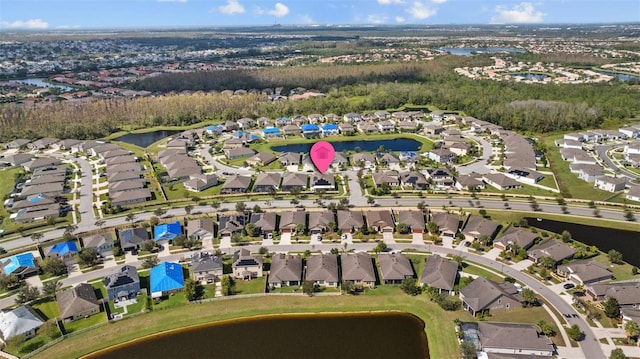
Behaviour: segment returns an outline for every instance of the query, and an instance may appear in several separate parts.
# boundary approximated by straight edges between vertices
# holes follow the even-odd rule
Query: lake
[[[446,51],[453,55],[464,56],[470,56],[475,53],[524,53],[525,51],[521,49],[494,47],[489,48],[441,48],[438,50]]]
[[[378,140],[372,140],[370,141],[364,140],[342,141],[330,142],[333,146],[336,152],[354,151],[357,148],[364,152],[372,152],[377,151],[380,146],[384,146],[385,150],[392,151],[418,151],[421,147],[421,143],[417,140],[406,138],[396,138],[398,139]],[[272,150],[279,152],[287,152],[304,153],[309,152],[313,144],[314,143],[307,143],[305,144],[292,144],[276,146],[272,147]]]
[[[267,359],[306,358],[347,358],[351,359],[396,358],[429,358],[427,340],[422,320],[408,313],[346,313],[342,314],[276,315],[241,319],[205,324],[158,334],[93,353],[85,357],[91,359],[176,358],[258,358]]]
[[[160,130],[158,131],[147,132],[141,133],[129,133],[114,139],[115,140],[124,142],[135,145],[140,147],[145,148],[154,143],[165,138],[173,135],[182,131],[174,130]]]
[[[597,247],[602,251],[606,253],[611,249],[615,249],[623,254],[623,260],[635,266],[640,267],[640,232],[614,229],[563,222],[544,219],[538,222],[536,218],[525,218],[530,226],[560,234],[562,231],[567,230],[572,234],[572,238],[588,245],[593,245]]]
[[[74,88],[62,85],[53,84],[51,83],[45,82],[45,79],[41,78],[30,78],[32,79],[27,79],[15,80],[18,82],[29,85],[44,88],[58,88],[62,90],[63,91],[72,91],[76,90]]]
[[[622,81],[628,81],[633,79],[638,80],[640,80],[640,76],[636,76],[625,74],[620,73],[612,72],[597,70],[592,70],[595,72],[606,75],[615,77]]]

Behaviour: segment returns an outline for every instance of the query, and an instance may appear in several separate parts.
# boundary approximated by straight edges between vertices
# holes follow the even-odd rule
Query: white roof
[[[25,306],[21,306],[13,310],[5,312],[5,311],[0,312],[0,330],[5,341],[10,338],[17,335],[28,332],[43,325],[43,321],[35,315]]]

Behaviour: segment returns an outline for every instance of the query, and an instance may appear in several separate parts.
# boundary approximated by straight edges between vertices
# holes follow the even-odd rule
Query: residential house
[[[295,211],[282,211],[281,215],[279,227],[282,233],[296,233],[299,228],[303,228],[303,233],[306,226],[306,212],[303,210],[299,210]]]
[[[339,284],[339,273],[337,260],[337,256],[333,254],[320,254],[318,255],[313,255],[308,257],[306,261],[306,267],[305,280],[312,281],[317,286],[330,287],[337,288]]]
[[[445,164],[449,163],[453,163],[454,160],[456,156],[453,152],[447,149],[441,148],[437,149],[434,149],[428,152],[427,155],[428,158],[436,162]]]
[[[381,172],[376,172],[372,174],[372,178],[373,182],[376,187],[381,187],[385,185],[392,187],[396,187],[400,185],[400,180],[399,175],[397,171],[385,171]]]
[[[44,321],[37,312],[30,306],[23,305],[13,309],[0,311],[0,332],[1,336],[0,341],[6,344],[8,340],[18,335],[22,336],[25,340],[35,337],[37,333],[37,331],[44,322]]]
[[[365,252],[360,252],[356,253],[345,253],[341,254],[342,280],[344,281],[351,282],[357,286],[367,287],[371,288],[375,287],[376,279],[374,268],[371,256]]]
[[[139,249],[141,244],[149,239],[149,232],[144,228],[130,228],[132,229],[120,230],[118,235],[120,240],[121,248],[125,251],[135,251]]]
[[[339,230],[343,233],[353,233],[361,229],[364,225],[364,219],[361,211],[357,210],[350,211],[348,210],[337,210],[337,225]]]
[[[243,248],[235,252],[234,252],[232,265],[233,275],[235,278],[250,279],[263,276],[263,261],[262,256],[252,256],[248,249]]]
[[[544,178],[543,174],[539,172],[527,169],[510,168],[504,175],[513,179],[519,182],[525,183],[530,185],[534,185],[540,181]]]
[[[240,129],[246,129],[251,128],[255,126],[255,122],[253,119],[245,117],[237,120],[237,123]]]
[[[326,124],[321,127],[322,136],[324,137],[329,136],[336,135],[340,134],[340,128],[338,125],[331,123],[327,124]]]
[[[239,158],[249,157],[254,155],[256,152],[252,149],[245,147],[238,147],[240,148],[236,148],[228,149],[224,150],[227,159],[231,160]]]
[[[302,132],[302,136],[306,138],[315,138],[320,137],[323,133],[322,129],[319,126],[315,124],[304,124],[300,126],[300,128]]]
[[[375,156],[373,154],[369,153],[355,153],[352,158],[352,162],[354,166],[357,166],[361,168],[369,169],[374,167],[376,162]]]
[[[335,169],[335,168],[339,168],[342,166],[347,166],[349,162],[347,157],[344,153],[340,152],[335,152],[333,161],[332,162],[331,167]]]
[[[628,191],[625,197],[626,199],[634,201],[640,202],[640,186],[632,186]]]
[[[320,234],[326,232],[328,229],[327,225],[331,222],[335,223],[335,217],[333,212],[328,210],[323,210],[325,211],[311,212],[309,214],[309,223],[308,228],[311,235]]]
[[[384,284],[400,284],[405,278],[414,278],[414,271],[410,261],[403,253],[397,252],[399,253],[382,253],[378,255],[378,263],[379,261],[381,279]]]
[[[281,135],[281,130],[275,127],[267,127],[262,130],[262,135],[265,139],[272,138],[280,137]]]
[[[0,265],[2,268],[2,272],[7,276],[12,275],[16,275],[21,280],[28,277],[38,273],[38,269],[34,255],[30,252],[27,252],[14,255],[8,258],[4,258],[0,260]]]
[[[388,120],[384,120],[377,123],[377,127],[379,132],[386,133],[394,132],[395,131],[395,127],[394,123]],[[412,131],[415,131],[415,127],[413,127]],[[412,123],[412,124],[416,125],[413,123]]]
[[[267,282],[272,287],[279,288],[287,286],[296,286],[301,285],[302,279],[302,257],[299,255],[293,255],[282,253],[277,253],[272,256],[272,261]]]
[[[397,224],[404,224],[408,226],[411,233],[423,233],[425,229],[425,222],[424,215],[422,211],[412,210],[398,210]]]
[[[508,249],[511,245],[516,245],[520,248],[524,249],[528,249],[534,244],[535,240],[539,237],[537,233],[534,233],[527,229],[512,226],[505,230],[502,235],[495,239],[493,243],[494,247],[499,249],[504,250]]]
[[[571,148],[581,150],[583,145],[582,141],[578,141],[570,139],[559,139],[554,142],[557,147],[566,148]]]
[[[458,190],[463,191],[480,190],[485,189],[485,184],[482,179],[482,175],[477,173],[473,172],[469,174],[465,174],[458,176],[456,181],[455,186]]]
[[[227,179],[221,188],[221,193],[224,194],[244,193],[248,192],[251,182],[251,177],[249,176],[236,175]]]
[[[616,192],[621,191],[625,189],[627,183],[627,179],[623,177],[619,177],[601,176],[603,177],[596,178],[594,182],[594,188],[610,192]]]
[[[150,290],[152,298],[157,299],[164,297],[177,292],[184,288],[184,281],[183,268],[179,263],[171,262],[163,262],[150,269]]]
[[[24,163],[25,163],[29,162],[33,160],[33,155],[29,153],[16,153],[14,154],[5,156],[0,162],[5,163],[6,163],[11,166],[18,166]]]
[[[39,150],[37,151],[43,150],[48,148],[52,145],[58,142],[60,140],[53,138],[42,138],[27,144],[27,147],[33,150]]]
[[[377,232],[386,233],[394,233],[395,223],[392,214],[391,210],[370,210],[365,212],[366,220],[369,227],[375,228]]]
[[[438,255],[431,255],[427,257],[426,264],[421,275],[419,283],[424,286],[427,285],[427,286],[437,288],[439,292],[445,291],[450,294],[454,294],[455,283],[458,276],[458,263],[442,257]]]
[[[197,192],[203,191],[214,186],[218,185],[218,178],[216,174],[197,173],[189,175],[189,180],[185,181],[183,184],[186,189],[190,191]]]
[[[59,307],[60,317],[64,322],[68,322],[87,317],[100,312],[100,301],[97,299],[94,288],[89,284],[85,283],[81,283],[74,287],[61,291],[56,294],[56,301]]]
[[[136,297],[141,291],[140,281],[136,267],[129,265],[124,265],[118,269],[113,273],[108,275],[103,279],[103,283],[107,292],[109,301],[129,300]]]
[[[253,192],[270,192],[278,190],[281,180],[281,174],[278,172],[262,172],[257,175],[253,188]]]
[[[237,138],[232,138],[230,139],[225,141],[223,145],[223,150],[229,150],[233,149],[242,148],[244,147],[244,143],[241,139]],[[184,154],[187,151],[183,151]]]
[[[492,312],[503,310],[508,310],[516,308],[521,308],[524,301],[523,297],[519,294],[517,288],[511,283],[507,282],[501,283],[497,283],[483,277],[478,277],[469,284],[460,290],[460,298],[463,304],[463,308],[468,311],[474,316],[477,314],[489,311]]]
[[[244,228],[246,221],[244,214],[236,214],[234,215],[219,215],[219,227],[218,231],[221,237],[231,237],[235,233],[240,233]]]
[[[581,260],[570,263],[558,265],[557,270],[558,275],[559,275],[575,282],[579,285],[586,285],[613,279],[613,273],[604,265],[592,259],[587,259],[585,260]]]
[[[488,184],[497,189],[502,191],[506,190],[522,188],[522,185],[517,181],[512,178],[505,175],[501,173],[491,173],[483,175],[483,180]]]
[[[149,188],[142,188],[138,189],[124,191],[120,191],[110,194],[111,206],[123,206],[129,204],[144,202],[149,200],[152,198],[152,194]]]
[[[431,221],[438,225],[439,231],[442,236],[451,237],[455,237],[457,234],[460,227],[460,219],[458,215],[451,214],[444,212],[431,213]]]
[[[377,161],[380,165],[387,166],[391,169],[395,169],[396,170],[400,169],[400,159],[395,155],[391,153],[383,153],[378,155]]]
[[[591,182],[595,182],[596,179],[603,176],[604,172],[603,168],[599,165],[587,164],[582,164],[570,163],[570,172],[577,174],[580,179],[584,181]]]
[[[421,172],[415,171],[411,171],[405,172],[399,174],[400,179],[400,183],[403,187],[412,189],[417,190],[423,190],[428,189],[429,183],[425,177]]]
[[[192,264],[193,280],[203,283],[212,283],[222,277],[223,273],[223,261],[221,256],[217,256],[204,252],[198,252],[192,255]]]
[[[463,323],[461,326],[465,334],[476,346],[477,351],[485,353],[485,358],[531,358],[550,357],[555,354],[555,347],[553,343],[547,336],[543,335],[540,328],[534,324],[524,323],[514,323],[488,322],[483,321],[477,322]]]
[[[267,238],[271,238],[273,232],[277,230],[277,216],[275,212],[264,212],[262,213],[252,213],[250,219],[250,223],[254,224],[259,231],[261,235]]]
[[[113,253],[114,239],[112,233],[108,232],[106,233],[102,233],[90,235],[86,236],[82,238],[83,246],[85,248],[95,248],[98,254],[103,257],[109,256]]]
[[[333,174],[327,173],[322,174],[317,172],[315,172],[312,177],[311,184],[311,190],[315,191],[320,190],[335,190],[336,188],[335,179]]]
[[[339,130],[341,134],[348,135],[353,134],[356,130],[356,129],[352,124],[348,123],[340,123],[339,125],[338,123]]]
[[[487,238],[492,239],[495,234],[500,227],[500,223],[487,219],[480,217],[471,217],[467,222],[462,232],[465,236],[466,239],[472,241],[484,236],[489,237]]]
[[[343,122],[357,123],[361,121],[362,120],[362,116],[361,114],[350,112],[352,113],[348,113],[343,116]]]
[[[56,244],[49,249],[47,256],[51,258],[56,258],[60,259],[67,264],[72,264],[76,262],[76,254],[78,253],[78,249],[77,245],[75,241],[69,241]]]
[[[412,133],[416,132],[418,128],[418,124],[415,122],[408,120],[404,120],[398,123],[398,128],[400,132],[412,132]]]
[[[180,221],[176,220],[176,221],[168,223],[156,225],[153,229],[154,241],[158,242],[165,241],[171,242],[175,238],[182,235],[182,229]]]
[[[30,142],[31,144],[31,140],[25,139],[16,139],[5,144],[5,149],[21,149],[26,148],[26,147]]]
[[[424,131],[426,135],[431,136],[436,136],[441,134],[445,131],[445,127],[444,127],[437,123],[427,123],[424,127]]]
[[[532,247],[528,252],[528,259],[536,263],[543,257],[550,257],[554,259],[557,264],[565,259],[569,259],[577,252],[574,248],[564,243],[554,240],[548,240]]]
[[[281,190],[285,192],[298,191],[304,191],[307,189],[308,181],[308,177],[306,174],[293,172],[286,172],[282,179]]]
[[[32,161],[23,163],[23,168],[28,171],[34,172],[39,169],[59,166],[63,163],[59,159],[50,157],[35,157]]]
[[[188,238],[200,241],[212,240],[214,236],[214,224],[212,219],[208,217],[204,218],[192,219],[188,221],[186,228],[186,233]]]
[[[365,134],[377,133],[379,131],[379,127],[378,126],[375,122],[371,121],[363,121],[359,123],[358,122],[357,127],[359,131]]]
[[[260,152],[249,158],[246,161],[248,165],[256,167],[259,166],[266,166],[273,162],[277,160],[277,157],[271,153],[265,152]]]
[[[300,134],[301,132],[301,128],[294,124],[287,124],[289,125],[285,125],[282,130],[285,136],[295,136]]]
[[[603,300],[609,298],[616,298],[621,309],[636,309],[640,308],[640,282],[636,281],[627,281],[625,282],[597,283],[586,286],[586,293],[594,300]]]
[[[287,152],[281,154],[278,159],[283,166],[298,165],[301,163],[300,156],[301,158],[300,153],[294,152]]]
[[[427,178],[431,180],[435,185],[439,186],[450,187],[455,184],[455,179],[451,171],[445,168],[431,168],[426,170]]]

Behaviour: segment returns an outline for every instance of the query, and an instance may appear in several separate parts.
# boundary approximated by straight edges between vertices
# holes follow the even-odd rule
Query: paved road
[[[595,150],[598,156],[603,163],[612,170],[624,175],[632,179],[636,179],[640,178],[640,176],[634,173],[627,170],[626,169],[615,164],[607,154],[610,149],[616,147],[621,147],[620,143],[615,145],[603,145],[595,146]]]
[[[482,148],[482,156],[476,161],[470,164],[462,166],[457,166],[456,168],[460,174],[468,174],[474,172],[481,174],[485,174],[490,172],[490,170],[487,166],[491,157],[492,153],[492,147],[490,143],[481,137],[475,136],[469,133],[465,133],[465,136],[470,138],[481,144]]]

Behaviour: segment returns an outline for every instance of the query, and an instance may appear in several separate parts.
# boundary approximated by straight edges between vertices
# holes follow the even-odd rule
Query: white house
[[[640,186],[632,186],[628,191],[626,195],[626,199],[634,201],[640,202]]]
[[[625,188],[627,181],[624,177],[619,177],[601,176],[603,177],[596,178],[594,182],[594,188],[610,192],[615,192],[623,190]]]

